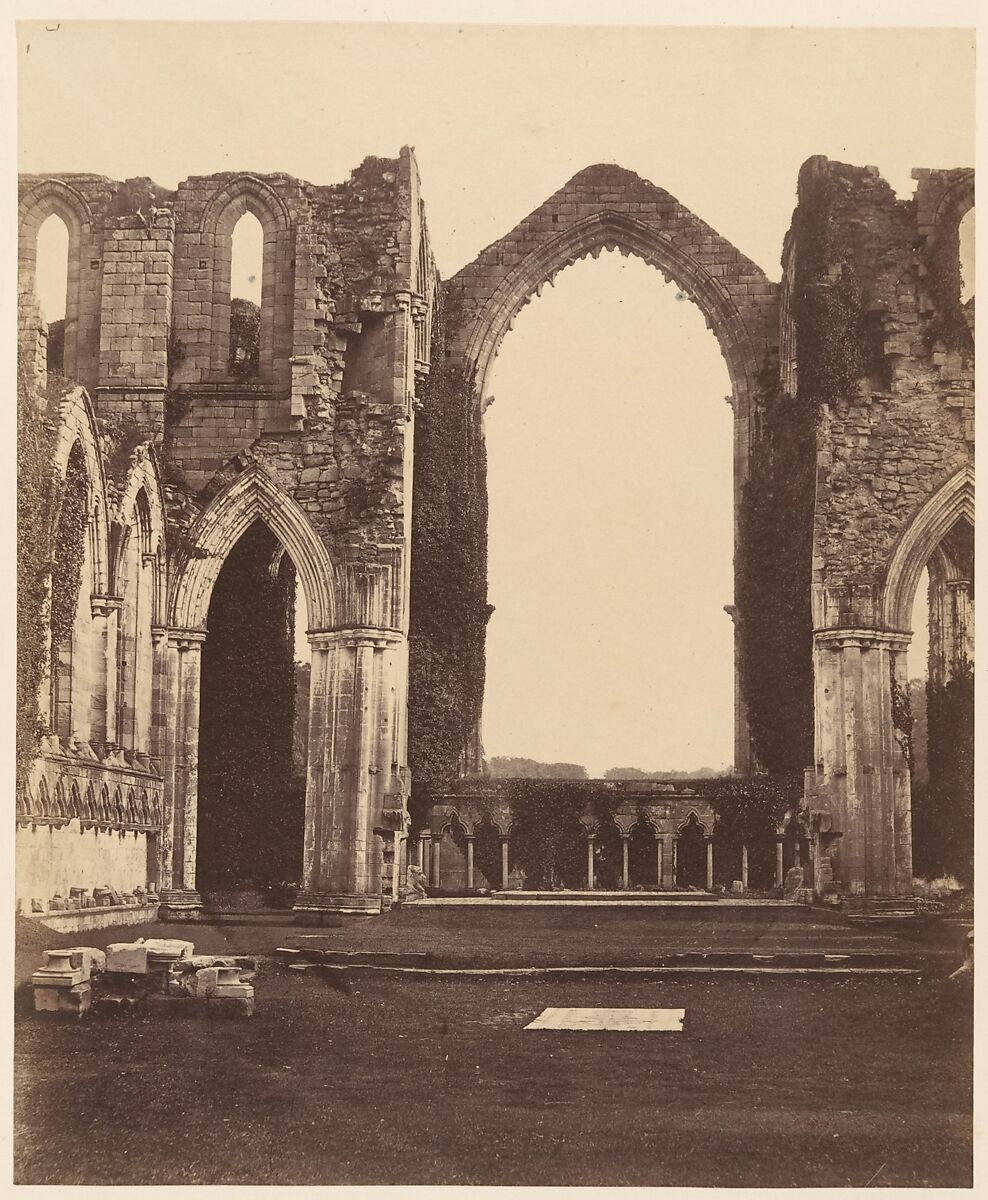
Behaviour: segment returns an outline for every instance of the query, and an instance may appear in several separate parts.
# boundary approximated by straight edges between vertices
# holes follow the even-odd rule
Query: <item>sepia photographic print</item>
[[[672,5],[265,6],[205,4],[25,12],[4,26],[16,75],[17,197],[7,224],[16,276],[16,791],[13,1016],[13,1179],[17,1185],[466,1186],[709,1188],[974,1187],[974,341],[975,5],[672,9]]]

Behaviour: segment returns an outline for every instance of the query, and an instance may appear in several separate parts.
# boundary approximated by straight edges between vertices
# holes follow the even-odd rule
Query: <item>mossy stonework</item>
[[[611,793],[583,797],[597,826],[602,878],[640,862],[661,882],[673,879],[674,840],[781,830],[779,797],[797,809],[787,778],[805,771],[803,826],[820,832],[813,887],[886,896],[906,889],[910,869],[909,782],[896,689],[917,581],[928,566],[936,611],[930,670],[945,689],[972,657],[973,303],[960,304],[958,224],[974,200],[971,171],[918,171],[916,197],[900,202],[874,171],[811,158],[803,169],[779,285],[664,190],[615,165],[589,166],[447,282],[434,267],[415,157],[406,147],[395,159],[367,158],[342,185],[233,172],[187,179],[172,191],[140,178],[119,183],[93,174],[21,178],[19,243],[18,904],[39,912],[75,887],[157,888],[167,915],[194,917],[202,907],[195,876],[224,877],[223,848],[241,844],[214,805],[197,844],[200,726],[222,748],[221,675],[200,686],[211,596],[223,565],[257,522],[291,562],[306,609],[312,658],[303,815],[278,828],[296,830],[300,917],[326,910],[377,911],[403,896],[409,834],[446,837],[439,818],[457,779],[483,772],[480,732],[488,603],[486,460],[483,419],[490,365],[517,310],[567,263],[609,247],[644,257],[700,307],[728,362],[735,426],[736,786],[696,790],[679,826],[654,797],[625,812]],[[542,880],[571,879],[587,866],[567,800],[513,785],[517,860]],[[54,212],[70,234],[66,315],[52,356],[35,295],[38,228]],[[249,211],[263,227],[262,302],[256,312],[231,296],[232,228]],[[492,822],[473,832],[451,817],[450,831],[496,875],[503,862]],[[284,632],[286,598],[256,628]],[[264,786],[251,803],[251,828],[265,829]],[[287,648],[271,648],[281,680]],[[772,783],[743,784],[764,771]]]

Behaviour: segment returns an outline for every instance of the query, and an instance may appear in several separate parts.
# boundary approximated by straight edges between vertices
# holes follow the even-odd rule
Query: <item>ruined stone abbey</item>
[[[734,418],[735,503],[736,767],[740,775],[773,768],[782,721],[772,670],[807,711],[805,744],[794,734],[786,753],[804,773],[802,824],[811,847],[811,888],[847,896],[910,895],[913,878],[909,722],[903,698],[914,597],[924,569],[930,580],[930,677],[946,684],[973,661],[973,302],[960,302],[959,224],[974,202],[973,170],[915,170],[915,196],[901,201],[876,171],[811,157],[803,167],[778,284],[664,190],[615,165],[588,166],[449,281],[435,268],[414,154],[407,147],[394,159],[367,158],[342,185],[237,173],[188,178],[172,192],[141,178],[119,183],[93,174],[20,178],[19,241],[20,528],[17,843],[17,903],[25,914],[102,886],[177,917],[197,914],[213,845],[228,845],[239,814],[201,803],[222,768],[213,748],[246,688],[223,684],[216,665],[241,592],[270,587],[283,642],[297,584],[307,615],[311,673],[297,829],[298,911],[379,911],[400,897],[412,857],[439,881],[438,850],[453,818],[466,830],[470,880],[478,822],[494,827],[509,871],[510,821],[480,794],[453,801],[442,777],[476,773],[486,596],[484,589],[483,413],[490,367],[515,314],[563,267],[609,247],[644,258],[699,306],[729,366]],[[653,881],[673,885],[680,833],[714,834],[706,806],[672,787],[622,795],[623,834],[643,812],[654,830]],[[231,251],[234,226],[249,211],[264,229],[258,357],[247,371],[231,351]],[[38,232],[53,213],[67,226],[69,248],[64,342],[56,362],[35,293]],[[464,471],[478,499],[469,554],[457,550]],[[259,798],[253,836],[261,848],[280,811]],[[442,724],[445,760],[422,749]],[[427,807],[415,804],[416,785],[432,771]],[[455,654],[441,641],[464,618]],[[439,555],[445,592],[429,591]],[[242,560],[241,585],[221,585]]]

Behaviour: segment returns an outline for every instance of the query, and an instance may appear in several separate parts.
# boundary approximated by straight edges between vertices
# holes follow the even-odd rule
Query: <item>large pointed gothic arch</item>
[[[881,610],[885,629],[908,631],[911,625],[913,601],[922,572],[944,538],[959,519],[965,519],[974,525],[974,471],[966,465],[949,478],[919,509],[897,543],[889,562],[881,597]]]
[[[183,629],[204,630],[213,587],[227,555],[254,520],[262,520],[283,544],[296,568],[305,596],[311,630],[328,630],[334,628],[338,606],[335,573],[328,553],[305,514],[261,466],[254,464],[215,497],[189,532],[187,546],[180,559],[169,607],[172,626]]]
[[[741,553],[738,513],[757,424],[759,388],[764,372],[777,366],[779,339],[779,287],[751,260],[667,192],[626,169],[607,163],[585,168],[502,238],[488,247],[447,284],[447,357],[471,378],[478,412],[485,410],[491,368],[502,341],[519,310],[566,266],[604,249],[633,254],[655,268],[698,306],[724,357],[731,383],[734,420],[734,495],[735,563]],[[752,768],[751,750],[742,702],[735,700],[735,763],[742,773]],[[743,693],[736,679],[735,697]]]
[[[501,342],[518,311],[560,270],[581,258],[608,248],[634,254],[659,270],[697,304],[720,345],[731,378],[736,420],[745,422],[745,437],[759,371],[778,354],[778,286],[730,243],[667,192],[626,169],[604,163],[584,169],[504,237],[490,246],[450,281],[450,290],[462,306],[459,326],[448,349],[474,369],[479,398],[485,397],[489,372]]]
[[[472,321],[464,345],[466,359],[475,367],[479,395],[486,396],[490,371],[503,339],[520,310],[565,267],[603,250],[617,250],[635,255],[662,273],[667,282],[673,282],[700,308],[706,323],[718,340],[727,365],[738,413],[748,416],[759,363],[753,343],[740,312],[729,293],[700,262],[660,230],[630,215],[606,206],[539,243],[504,275]]]

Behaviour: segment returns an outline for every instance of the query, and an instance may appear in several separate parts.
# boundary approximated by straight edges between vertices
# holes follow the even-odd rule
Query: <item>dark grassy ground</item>
[[[941,981],[911,983],[885,978],[824,981],[714,979],[664,984],[367,980],[345,996],[314,975],[268,969],[257,978],[257,1014],[251,1022],[130,1017],[66,1024],[19,1017],[16,1029],[16,1181],[22,1183],[487,1184],[836,1186],[874,1184],[969,1186],[971,1145],[970,996]],[[685,1006],[683,1034],[539,1032],[522,1028],[543,1006]]]
[[[180,937],[194,942],[198,952],[268,953],[280,945],[310,945],[328,949],[388,951],[431,951],[449,964],[490,966],[647,964],[661,954],[679,951],[824,951],[832,954],[859,951],[899,951],[942,959],[945,972],[962,962],[965,928],[936,921],[928,928],[917,922],[900,922],[885,928],[852,923],[836,914],[800,906],[758,909],[712,905],[683,909],[670,906],[614,909],[507,907],[495,905],[395,910],[379,918],[348,917],[339,928],[314,929],[293,925],[290,914],[265,918],[220,919],[199,923],[150,925],[77,933],[54,933],[22,918],[18,922],[16,979],[23,984],[38,964],[42,948],[84,944],[100,946],[137,937]]]

